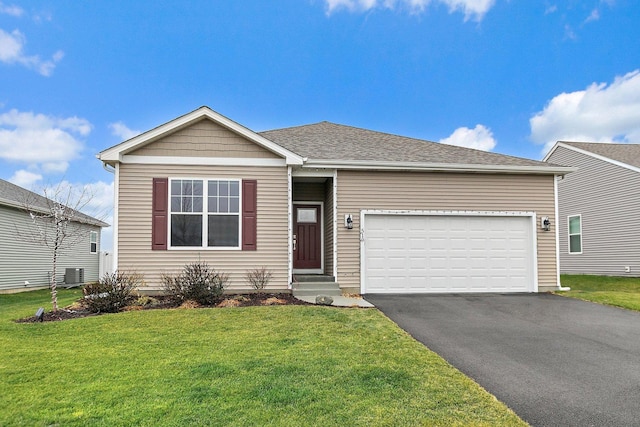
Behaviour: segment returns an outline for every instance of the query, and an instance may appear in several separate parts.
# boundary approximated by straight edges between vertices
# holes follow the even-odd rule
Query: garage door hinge
[[[360,234],[360,241],[363,242],[365,241],[365,238],[364,229],[361,229]]]

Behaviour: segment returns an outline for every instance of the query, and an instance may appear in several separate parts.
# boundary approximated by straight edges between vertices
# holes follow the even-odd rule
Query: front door
[[[297,270],[314,270],[308,272],[321,272],[322,264],[321,206],[313,204],[294,204],[293,258],[293,268]]]

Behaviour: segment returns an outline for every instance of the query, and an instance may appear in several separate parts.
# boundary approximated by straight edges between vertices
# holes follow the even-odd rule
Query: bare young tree
[[[43,188],[44,197],[34,193],[30,193],[23,202],[23,208],[29,215],[31,219],[31,226],[29,230],[19,230],[19,236],[24,239],[48,248],[51,254],[52,268],[52,273],[49,279],[51,292],[53,311],[58,311],[56,278],[58,257],[63,253],[81,242],[86,242],[91,229],[86,225],[105,225],[98,220],[81,212],[87,207],[94,197],[88,186],[76,187],[63,180],[55,186]]]

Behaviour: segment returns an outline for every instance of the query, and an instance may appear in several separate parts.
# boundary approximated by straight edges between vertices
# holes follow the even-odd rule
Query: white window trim
[[[582,221],[581,214],[577,214],[575,215],[568,215],[567,218],[567,249],[569,254],[574,255],[578,255],[583,253],[583,242]],[[570,231],[570,219],[577,217],[580,219],[580,229],[579,233],[580,239],[580,252],[571,252],[571,237],[572,235]],[[575,235],[577,234],[572,234]]]
[[[97,254],[98,252],[98,232],[96,231],[90,231],[89,235],[90,241],[90,254]],[[94,242],[96,246],[96,250],[94,251],[91,250],[91,246]],[[93,236],[95,236],[95,243],[93,240]]]
[[[242,214],[243,210],[242,201],[243,196],[242,191],[242,184],[243,180],[239,178],[217,177],[170,177],[168,181],[168,198],[167,245],[168,250],[182,251],[197,250],[217,251],[224,250],[238,251],[242,249]],[[203,223],[202,246],[171,246],[171,220],[174,213],[171,209],[171,182],[180,180],[199,180],[203,182],[203,210],[200,214],[203,219]],[[239,193],[238,220],[238,246],[220,246],[210,247],[206,245],[208,234],[208,181],[233,181],[238,182]],[[230,215],[235,213],[226,213]],[[176,214],[180,214],[178,211]]]

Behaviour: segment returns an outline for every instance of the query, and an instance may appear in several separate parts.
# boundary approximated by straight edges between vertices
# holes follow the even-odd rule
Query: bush
[[[105,274],[98,282],[86,284],[83,289],[83,304],[89,311],[97,313],[104,312],[118,312],[128,305],[134,298],[133,291],[138,287],[144,284],[143,276],[136,273],[117,272]]]
[[[249,282],[254,289],[259,291],[263,290],[272,278],[272,272],[263,266],[263,267],[253,269],[246,272],[245,277],[246,281]]]
[[[208,266],[206,262],[198,262],[186,265],[181,273],[175,276],[164,274],[162,277],[163,286],[167,294],[179,303],[183,303],[184,301],[191,300],[203,305],[210,305],[216,303],[223,293],[224,289],[228,282],[228,275],[216,271]]]

